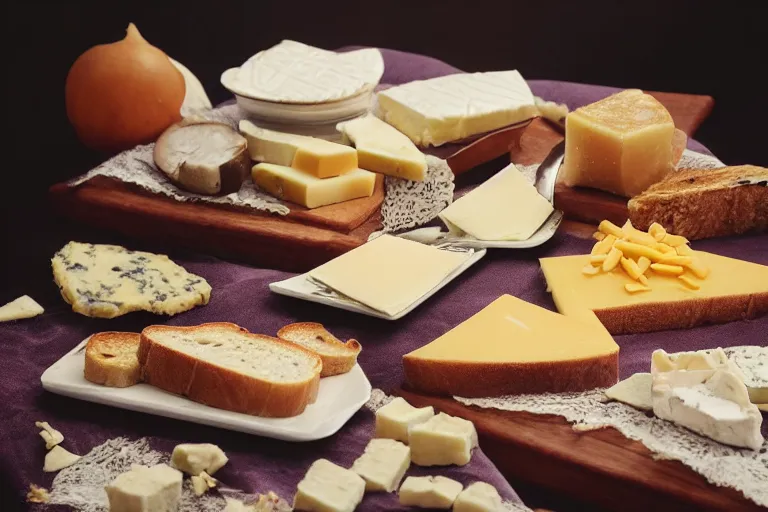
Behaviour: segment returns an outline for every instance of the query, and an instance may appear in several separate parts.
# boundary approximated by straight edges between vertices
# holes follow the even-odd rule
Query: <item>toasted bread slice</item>
[[[319,355],[323,364],[321,377],[333,376],[349,372],[356,364],[358,355],[363,347],[354,339],[343,342],[326,330],[322,324],[309,322],[290,324],[280,329],[277,334],[280,339],[297,344]]]
[[[85,355],[84,377],[88,381],[105,386],[121,388],[131,386],[139,382],[141,373],[138,358],[138,352],[140,341],[139,333],[121,332],[102,332],[91,336],[86,346]]]
[[[714,169],[684,169],[671,174],[628,202],[630,220],[638,229],[647,229],[653,222],[657,222],[670,232],[685,237],[689,240],[741,234],[750,231],[763,231],[768,229],[768,168],[748,165]]]
[[[186,396],[192,400],[214,407],[257,416],[272,417],[289,417],[301,414],[308,405],[317,399],[322,361],[318,355],[300,346],[275,338],[250,332],[232,323],[208,323],[193,327],[149,326],[142,331],[138,357],[144,381],[166,391]]]

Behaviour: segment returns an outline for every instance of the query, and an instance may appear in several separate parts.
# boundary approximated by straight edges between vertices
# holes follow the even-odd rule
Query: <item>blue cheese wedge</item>
[[[768,346],[743,346],[739,347],[731,347],[724,350],[730,360],[740,369],[749,393],[751,402],[757,404],[768,404]]]
[[[142,310],[158,314],[173,315],[208,303],[211,291],[210,285],[201,277],[190,273],[164,255],[129,250],[120,246],[69,242],[52,259],[53,276],[65,301],[72,305],[73,311],[90,317],[113,318],[130,312]]]
[[[44,309],[35,301],[27,295],[24,295],[5,305],[0,308],[0,322],[25,319],[34,317],[44,313]]]

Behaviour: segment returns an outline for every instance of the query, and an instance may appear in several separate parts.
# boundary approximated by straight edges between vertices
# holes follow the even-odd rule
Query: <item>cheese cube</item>
[[[159,464],[151,467],[141,466],[135,466],[128,472],[121,474],[105,487],[106,492],[109,502],[110,512],[167,512],[176,511],[181,497],[182,481],[182,473],[164,464]]]
[[[416,408],[410,405],[407,401],[398,396],[389,403],[377,410],[375,417],[375,437],[380,438],[387,438],[397,440],[407,444],[408,442],[408,431],[411,426],[424,422],[434,416],[434,411],[433,407]]]
[[[422,466],[466,465],[470,461],[472,450],[478,446],[477,434],[473,423],[467,420],[442,413],[439,413],[423,423],[414,426],[409,429],[409,442],[411,450],[411,459],[413,463]]]
[[[372,171],[400,178],[417,181],[422,181],[426,178],[427,165],[425,156],[411,141],[407,136],[388,124],[374,116],[367,116],[338,124],[337,129],[356,147],[359,167]]]
[[[626,197],[632,197],[639,194],[674,170],[676,159],[673,143],[675,136],[675,127],[671,115],[655,98],[638,90],[626,90],[570,113],[566,118],[566,146],[564,163],[560,173],[563,183],[568,186],[582,186],[600,189]]]
[[[503,510],[502,499],[495,487],[485,482],[475,482],[469,486],[458,495],[453,506],[453,512],[500,512]]]
[[[340,175],[358,168],[358,153],[350,147],[321,139],[305,136],[268,130],[260,128],[249,121],[243,119],[239,126],[240,130],[246,137],[248,144],[248,150],[252,160],[267,163],[292,167],[319,178],[326,178]]]
[[[366,483],[359,475],[352,471],[341,467],[325,459],[319,459],[311,465],[303,480],[299,483],[293,506],[296,511],[321,512],[352,512],[362,500],[365,491]]]
[[[450,509],[463,487],[462,484],[454,480],[441,476],[428,476],[424,477],[408,477],[400,488],[399,493],[399,501],[401,505],[414,506],[423,508],[440,509]]]
[[[391,439],[372,439],[366,447],[363,455],[354,462],[351,469],[366,481],[366,491],[379,491],[392,492],[397,488],[410,465],[410,449],[406,445]]]
[[[376,178],[375,174],[362,169],[355,169],[340,176],[322,179],[293,168],[274,164],[261,163],[252,168],[252,179],[257,186],[271,195],[309,208],[314,208],[373,195]]]
[[[210,475],[212,475],[227,463],[228,459],[225,454],[218,446],[206,443],[200,444],[181,444],[176,446],[173,451],[171,458],[171,466],[184,472],[190,475],[198,475],[204,471]]]

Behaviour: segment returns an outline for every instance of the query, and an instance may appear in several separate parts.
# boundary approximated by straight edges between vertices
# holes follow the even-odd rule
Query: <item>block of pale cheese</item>
[[[366,447],[363,454],[353,463],[351,470],[361,476],[366,482],[366,491],[377,491],[392,492],[398,488],[402,479],[410,465],[410,448],[403,443],[390,439],[372,439]]]
[[[355,147],[358,157],[358,164],[361,168],[380,173],[400,178],[417,181],[423,181],[426,176],[427,166],[426,157],[413,143],[407,136],[375,116],[370,115],[338,124],[337,129],[343,134],[344,138]]]
[[[406,135],[417,145],[422,147],[437,146],[501,128],[530,119],[538,115],[533,94],[518,70],[479,73],[462,73],[413,82],[387,89],[378,93],[378,107],[380,117]]]
[[[198,444],[182,444],[175,446],[171,458],[171,466],[190,475],[198,475],[204,471],[210,475],[212,475],[227,463],[228,459],[224,452],[216,445],[207,443],[202,443]]]
[[[478,437],[473,423],[465,419],[451,416],[444,413],[439,413],[425,422],[415,425],[409,429],[409,443],[411,450],[411,461],[415,464],[422,466],[466,465],[471,460],[472,450],[478,446]]]
[[[662,179],[675,168],[676,156],[673,142],[675,137],[675,126],[672,117],[663,105],[653,97],[638,90],[632,89],[615,94],[597,102],[580,108],[567,115],[566,120],[565,158],[559,177],[565,185],[596,188],[626,197],[633,197]]]
[[[535,188],[514,165],[510,164],[487,181],[454,202],[442,211],[439,216],[452,232],[459,234],[467,234],[477,239],[491,241],[526,240],[539,229],[553,211],[553,205],[539,194]]]
[[[610,335],[587,309],[586,315],[569,317],[552,312],[509,295],[503,295],[479,312],[432,342],[405,355],[403,361],[406,380],[415,389],[432,394],[471,397],[485,397],[511,394],[580,391],[614,385],[618,378],[618,358],[619,348]]]
[[[325,459],[319,459],[312,464],[305,476],[299,484],[294,500],[293,508],[298,511],[319,512],[353,512],[362,500],[366,486],[365,480],[353,471],[343,468]]]
[[[180,500],[182,485],[182,473],[164,464],[160,464],[150,467],[136,465],[129,471],[121,474],[105,487],[108,500],[110,512],[176,512]]]
[[[376,411],[375,418],[375,437],[380,438],[387,438],[397,440],[407,444],[408,442],[408,431],[410,427],[428,420],[434,415],[434,410],[432,406],[420,408],[414,407],[401,397],[396,397],[389,403],[383,406]]]
[[[310,209],[364,197],[372,196],[377,176],[373,173],[362,169],[355,169],[339,176],[328,178],[320,178],[291,167],[273,164],[263,163],[253,166],[252,175],[254,183],[261,189],[277,198],[299,204]]]
[[[383,235],[320,266],[309,273],[311,278],[322,283],[343,295],[353,299],[371,308],[389,315],[394,315],[402,311],[435,287],[469,258],[469,254],[443,250],[406,239],[389,235]]]
[[[438,509],[450,509],[463,487],[461,483],[443,476],[434,476],[416,477],[410,476],[403,483],[399,490],[399,501],[401,505],[412,506],[423,508]]]
[[[459,494],[454,503],[453,508],[453,512],[500,512],[504,510],[501,497],[495,487],[485,482],[476,482],[471,484]]]
[[[305,172],[319,178],[325,178],[337,176],[358,168],[358,154],[354,148],[317,138],[269,130],[258,127],[248,120],[241,120],[238,127],[248,141],[248,149],[251,159],[255,161],[291,167]]]

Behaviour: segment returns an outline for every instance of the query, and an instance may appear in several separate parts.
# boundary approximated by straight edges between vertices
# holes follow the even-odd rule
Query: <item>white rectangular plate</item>
[[[125,388],[115,388],[98,385],[88,381],[83,377],[86,339],[45,371],[41,377],[42,386],[50,392],[101,404],[223,428],[288,441],[312,441],[333,435],[369,400],[372,386],[358,364],[346,374],[321,379],[317,401],[307,407],[302,414],[291,418],[264,418],[213,408],[167,392],[146,384],[138,384]]]
[[[482,258],[486,253],[485,249],[478,249],[467,260],[428,292],[399,313],[391,316],[368,307],[356,301],[338,295],[326,288],[317,284],[309,279],[309,274],[304,274],[278,282],[270,283],[270,290],[275,293],[326,305],[349,311],[389,320],[396,320],[405,316],[429,298],[463,272]]]

